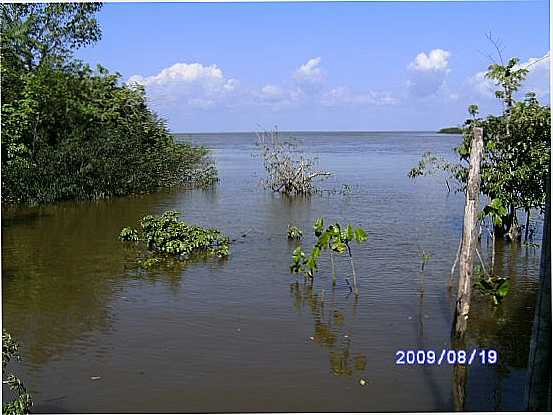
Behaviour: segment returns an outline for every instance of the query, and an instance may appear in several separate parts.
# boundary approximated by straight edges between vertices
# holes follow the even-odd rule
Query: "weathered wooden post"
[[[466,197],[464,215],[463,237],[459,265],[460,271],[455,313],[453,323],[453,331],[454,337],[458,339],[463,337],[466,329],[469,312],[472,287],[472,273],[474,257],[478,236],[477,224],[480,192],[480,168],[483,152],[483,129],[476,126],[473,130],[473,134],[470,157],[470,164],[466,192]]]
[[[551,411],[551,318],[551,251],[550,230],[551,218],[550,183],[547,179],[547,189],[546,210],[543,228],[542,247],[540,269],[540,285],[537,297],[529,357],[528,370],[527,411]]]

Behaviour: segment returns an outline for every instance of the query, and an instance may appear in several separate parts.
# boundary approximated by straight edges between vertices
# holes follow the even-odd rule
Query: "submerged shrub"
[[[355,241],[360,244],[366,241],[368,237],[364,229],[359,227],[354,229],[350,223],[346,226],[342,226],[338,223],[330,225],[325,229],[323,217],[316,219],[313,225],[314,234],[318,239],[309,256],[307,256],[300,245],[293,251],[290,269],[290,273],[302,273],[309,278],[313,278],[318,268],[318,260],[323,250],[328,250],[330,256],[333,278],[333,285],[336,285],[336,273],[334,264],[333,253],[338,255],[347,253],[349,257],[352,269],[353,283],[353,289],[355,296],[359,295],[356,273],[351,248],[351,242]]]
[[[303,152],[292,139],[282,140],[279,131],[275,129],[271,131],[258,132],[256,145],[257,145],[263,164],[266,173],[266,177],[263,181],[265,188],[291,196],[300,195],[308,195],[318,191],[315,181],[327,178],[333,173],[317,169],[317,159],[306,156]]]
[[[205,228],[179,220],[180,212],[170,210],[159,216],[149,215],[142,218],[140,222],[140,230],[124,227],[118,237],[125,241],[141,241],[145,243],[149,251],[156,255],[141,261],[141,266],[147,269],[151,268],[159,263],[164,255],[176,256],[182,259],[188,259],[195,255],[204,254],[208,256],[227,257],[230,251],[230,239],[217,229]]]

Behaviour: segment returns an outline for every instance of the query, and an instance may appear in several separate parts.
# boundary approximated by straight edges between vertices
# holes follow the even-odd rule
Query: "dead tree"
[[[473,265],[478,235],[478,216],[480,189],[480,168],[483,152],[483,132],[482,128],[474,128],[470,156],[470,164],[467,183],[464,216],[463,237],[459,265],[460,270],[455,313],[453,321],[453,333],[455,338],[463,338],[466,330],[469,313],[472,287],[472,278]]]
[[[265,187],[275,192],[282,193],[289,195],[307,195],[316,191],[315,181],[332,175],[332,173],[316,169],[316,159],[305,156],[302,151],[298,149],[296,144],[290,140],[282,140],[280,136],[279,131],[275,130],[262,132],[257,133],[257,146],[259,150],[267,176],[264,182]]]

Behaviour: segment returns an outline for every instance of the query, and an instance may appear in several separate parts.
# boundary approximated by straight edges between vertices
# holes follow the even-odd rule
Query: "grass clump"
[[[230,251],[230,239],[217,229],[205,228],[179,220],[180,212],[171,210],[165,212],[159,216],[149,215],[142,218],[140,222],[140,230],[126,227],[120,232],[119,239],[123,241],[142,241],[153,255],[146,259],[139,261],[140,265],[146,269],[152,268],[160,263],[164,257],[177,257],[181,259],[189,259],[194,256],[198,255],[215,256],[220,258],[227,257]]]

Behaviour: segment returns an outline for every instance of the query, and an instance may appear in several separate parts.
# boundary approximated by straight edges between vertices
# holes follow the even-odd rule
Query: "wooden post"
[[[480,168],[483,152],[483,128],[474,128],[470,156],[470,163],[467,183],[464,216],[463,239],[461,249],[459,269],[460,268],[458,291],[453,326],[453,333],[455,338],[463,338],[466,329],[470,306],[470,302],[472,287],[472,279],[471,281],[474,257],[478,235],[477,222],[478,216],[480,189]]]
[[[540,285],[537,297],[529,357],[528,370],[527,411],[546,411],[551,412],[551,327],[551,251],[550,230],[551,218],[550,183],[547,179],[547,189],[546,210],[543,228],[542,247],[540,269]]]

